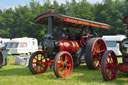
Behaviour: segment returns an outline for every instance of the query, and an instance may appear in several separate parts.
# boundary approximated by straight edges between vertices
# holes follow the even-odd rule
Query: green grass
[[[48,69],[46,73],[38,75],[31,75],[33,74],[29,71],[28,67],[23,66],[19,65],[14,65],[15,59],[15,57],[11,56],[9,56],[9,61],[8,65],[3,67],[4,68],[0,69],[0,85],[128,85],[128,74],[123,73],[119,73],[116,79],[117,80],[111,81],[109,81],[107,82],[103,80],[102,76],[100,71],[93,70],[89,70],[85,64],[84,66],[84,64],[74,68],[73,72],[72,73],[69,77],[65,78],[56,78],[56,76],[54,74],[52,69]]]

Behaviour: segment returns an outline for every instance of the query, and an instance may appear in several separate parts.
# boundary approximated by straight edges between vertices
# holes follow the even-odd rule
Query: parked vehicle
[[[109,81],[110,80],[114,80],[116,77],[118,73],[118,69],[120,72],[128,73],[128,16],[125,16],[123,20],[123,24],[126,24],[127,26],[126,34],[126,38],[121,41],[119,45],[120,50],[122,54],[122,62],[120,63],[118,63],[117,58],[117,56],[116,56],[114,51],[112,50],[105,51],[105,52],[102,59],[101,64],[101,69],[102,75],[104,79],[104,80]],[[128,0],[126,1],[127,3],[127,8],[128,6]]]
[[[7,58],[8,50],[6,48],[2,48],[1,46],[0,51],[0,68],[1,68],[6,65],[7,65]]]
[[[43,51],[38,51],[32,54],[29,61],[29,67],[30,71],[34,74],[38,74],[46,72],[48,66],[51,67],[53,66],[53,69],[56,76],[59,77],[63,78],[68,77],[71,73],[73,69],[73,66],[79,65],[81,63],[80,59],[84,54],[85,58],[88,68],[93,69],[101,69],[101,60],[104,53],[107,49],[107,48],[104,42],[101,38],[96,38],[95,33],[93,30],[93,26],[94,27],[109,29],[110,27],[110,25],[93,21],[82,19],[64,15],[62,14],[54,13],[54,8],[49,8],[49,13],[46,13],[39,16],[34,19],[34,22],[38,24],[48,25],[48,34],[46,35],[46,39],[43,41],[42,48]]]
[[[33,38],[24,37],[22,38],[15,38],[10,40],[7,45],[7,49],[9,50],[8,54],[13,54],[13,55],[17,54],[26,53],[32,53],[36,51],[38,51],[38,43],[37,39]]]
[[[124,35],[104,35],[106,36],[102,36],[102,38],[105,42],[107,47],[107,50],[111,50],[115,52],[114,53],[117,55],[115,56],[122,56],[122,54],[119,49],[120,49],[119,46],[120,42],[127,37]]]

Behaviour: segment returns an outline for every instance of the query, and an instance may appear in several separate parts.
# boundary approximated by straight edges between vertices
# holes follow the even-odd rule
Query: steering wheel
[[[81,46],[85,46],[88,40],[96,35],[92,29],[91,27],[87,28],[83,28],[81,31],[81,41],[80,39],[81,43]]]

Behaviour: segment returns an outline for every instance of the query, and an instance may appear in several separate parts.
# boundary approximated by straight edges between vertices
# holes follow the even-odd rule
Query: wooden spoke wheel
[[[29,67],[30,71],[34,74],[38,74],[46,72],[48,65],[47,64],[47,60],[45,55],[42,51],[38,51],[34,53],[33,53],[29,61]]]
[[[110,50],[111,51],[106,51],[103,56],[101,66],[102,64],[102,70],[101,68],[102,75],[104,79],[104,80],[108,81],[106,80],[114,80],[116,77],[118,69],[118,65],[117,58],[114,52]]]
[[[107,48],[104,42],[101,38],[91,38],[87,43],[87,44],[85,52],[85,58],[87,65],[89,69],[96,69],[94,70],[98,69],[97,70],[101,69],[101,60],[104,53],[107,49]]]
[[[55,57],[53,65],[53,69],[55,74],[59,79],[59,77],[62,78],[68,77],[71,73],[73,69],[73,60],[71,55],[69,55],[71,54],[65,51],[61,51],[63,52],[59,52]]]

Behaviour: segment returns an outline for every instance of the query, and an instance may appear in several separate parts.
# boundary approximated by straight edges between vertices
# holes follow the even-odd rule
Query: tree
[[[126,29],[126,26],[123,25],[122,22],[123,17],[127,15],[126,2],[125,0],[104,0],[104,2],[102,3],[91,4],[85,0],[79,0],[79,2],[76,2],[76,0],[73,0],[70,2],[67,0],[65,4],[57,4],[59,3],[55,0],[54,0],[53,5],[56,9],[56,11],[54,12],[64,14],[71,16],[85,19],[90,20],[96,21],[109,24],[111,25],[111,29],[110,30],[100,29],[93,29],[98,32],[99,36],[111,34],[119,34],[119,33],[123,34],[125,29]],[[24,36],[37,38],[40,42],[41,41],[43,40],[42,36],[44,36],[47,32],[47,26],[43,25],[39,25],[34,23],[34,18],[44,13],[47,13],[47,9],[51,6],[50,0],[44,0],[46,1],[42,4],[38,3],[40,2],[36,2],[33,0],[31,0],[30,5],[20,6],[14,9],[9,9],[1,11],[0,9],[0,36],[3,37],[8,37],[13,38],[20,37],[24,37]]]

